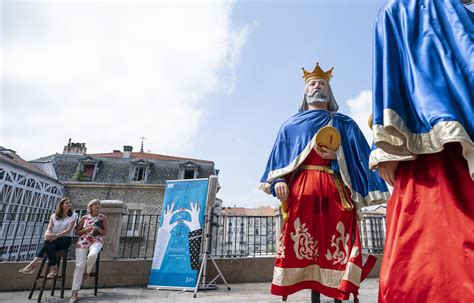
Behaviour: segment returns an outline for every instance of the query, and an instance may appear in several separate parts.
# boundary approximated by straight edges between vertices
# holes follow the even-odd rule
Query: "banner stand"
[[[213,224],[212,220],[213,216],[213,212],[218,184],[218,180],[217,176],[209,176],[209,184],[206,204],[207,206],[206,210],[205,231],[204,246],[204,251],[201,258],[201,263],[197,279],[197,283],[195,287],[193,297],[196,298],[199,289],[204,290],[209,290],[217,288],[216,281],[220,276],[229,291],[232,290],[231,289],[224,276],[214,259],[211,252],[212,238],[212,232]],[[218,275],[208,282],[206,282],[206,272],[208,260],[210,259],[218,273]]]

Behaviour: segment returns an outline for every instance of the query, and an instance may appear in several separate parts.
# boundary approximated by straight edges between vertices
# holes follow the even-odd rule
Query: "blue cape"
[[[440,152],[446,142],[460,142],[463,147],[463,153],[467,160],[474,157],[474,106],[474,43],[473,13],[464,7],[459,0],[390,0],[380,10],[375,27],[373,73],[373,121],[374,143],[388,153],[401,156],[422,154]]]
[[[283,123],[278,134],[265,171],[261,179],[260,188],[268,193],[269,186],[272,181],[296,170],[304,161],[316,143],[315,137],[319,129],[327,125],[331,125],[337,129],[341,136],[341,145],[337,154],[337,161],[331,161],[331,165],[334,170],[340,172],[342,179],[351,191],[353,201],[358,202],[358,208],[373,204],[384,203],[389,196],[385,182],[374,172],[368,168],[368,160],[370,149],[362,133],[356,123],[349,117],[345,115],[321,110],[308,110],[296,114]]]

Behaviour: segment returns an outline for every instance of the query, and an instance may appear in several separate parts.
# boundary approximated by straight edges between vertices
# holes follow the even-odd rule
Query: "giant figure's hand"
[[[199,207],[198,202],[196,202],[193,204],[191,200],[191,210],[187,209],[183,209],[183,211],[188,212],[191,216],[191,221],[184,220],[183,223],[185,224],[189,227],[190,231],[191,232],[202,228],[201,227],[199,220]]]
[[[175,223],[170,224],[171,218],[172,220],[173,215],[180,211],[180,209],[179,209],[172,211],[172,210],[174,207],[174,201],[172,204],[167,206],[165,209],[162,222],[162,226],[159,228],[169,232],[179,223],[179,221],[173,222]]]
[[[389,161],[385,162],[382,162],[378,164],[378,171],[381,178],[384,179],[387,183],[393,187],[395,182],[395,175],[399,162],[400,161]]]
[[[319,156],[324,159],[326,159],[333,160],[337,158],[336,152],[331,150],[326,147],[322,146],[316,146],[314,149]]]
[[[279,182],[275,184],[275,192],[278,199],[282,202],[287,200],[289,194],[288,185],[285,183],[287,182]]]

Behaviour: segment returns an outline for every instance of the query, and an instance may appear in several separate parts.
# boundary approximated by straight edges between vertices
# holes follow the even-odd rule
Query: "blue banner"
[[[152,267],[149,279],[148,287],[153,288],[161,288],[194,289],[198,282],[197,277],[199,269],[199,261],[202,236],[204,228],[204,217],[209,181],[208,179],[187,180],[167,181],[163,205],[160,222],[160,227],[158,230]]]

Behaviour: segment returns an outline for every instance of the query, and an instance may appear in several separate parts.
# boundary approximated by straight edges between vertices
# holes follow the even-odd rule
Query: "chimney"
[[[123,149],[123,154],[122,158],[130,158],[133,150],[133,147],[131,146],[124,146]]]
[[[71,138],[69,138],[69,141],[67,146],[64,146],[63,153],[63,154],[78,155],[83,155],[87,153],[86,143],[75,143],[71,142]]]

